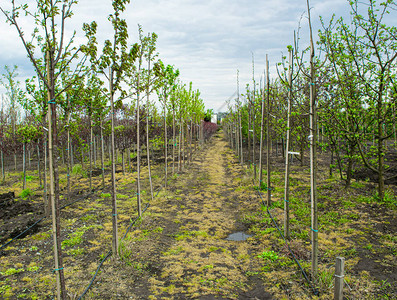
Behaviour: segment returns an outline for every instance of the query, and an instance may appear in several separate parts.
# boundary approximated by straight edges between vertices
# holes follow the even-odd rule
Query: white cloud
[[[216,109],[236,91],[236,70],[240,69],[240,91],[246,84],[251,82],[252,74],[251,51],[255,54],[255,75],[258,82],[265,65],[265,53],[269,54],[272,76],[276,76],[274,65],[280,60],[282,50],[286,54],[286,46],[293,43],[293,31],[297,29],[299,20],[306,9],[306,1],[269,0],[267,1],[245,0],[132,0],[128,7],[124,16],[128,22],[131,44],[137,40],[137,23],[141,24],[145,32],[156,32],[159,37],[157,46],[162,60],[167,64],[172,64],[181,70],[181,79],[187,83],[191,80],[195,88],[199,88],[207,107]],[[101,46],[105,39],[111,38],[112,30],[107,18],[111,11],[111,0],[81,0],[74,7],[74,17],[66,23],[69,34],[76,29],[78,34],[77,42],[85,42],[81,27],[84,22],[98,21],[98,38]],[[33,72],[25,52],[15,30],[4,22],[4,17],[0,15],[0,29],[3,34],[0,44],[0,68],[6,64],[19,64],[22,73]],[[334,14],[347,14],[347,0],[312,0],[311,4],[313,20],[318,20],[319,13],[328,19]],[[303,19],[301,35],[303,44],[307,39],[307,20]],[[314,32],[319,28],[319,21],[314,21]],[[28,33],[29,24],[24,23],[24,27]]]

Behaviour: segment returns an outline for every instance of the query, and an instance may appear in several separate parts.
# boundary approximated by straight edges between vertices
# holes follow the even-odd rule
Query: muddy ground
[[[184,170],[170,176],[167,188],[161,190],[156,198],[149,202],[148,181],[143,181],[143,205],[150,204],[139,222],[120,244],[119,257],[112,256],[105,262],[85,299],[309,299],[313,298],[332,299],[335,256],[344,256],[346,260],[346,299],[393,299],[397,297],[397,218],[393,186],[389,186],[389,202],[379,202],[373,196],[375,186],[369,181],[354,181],[351,188],[345,189],[337,178],[329,178],[326,159],[320,160],[319,169],[319,276],[311,282],[320,293],[317,298],[291,258],[289,251],[262,205],[257,191],[252,184],[252,175],[249,168],[240,165],[220,132],[202,150]],[[111,212],[109,187],[62,210],[62,236],[66,284],[69,298],[77,299],[87,287],[100,261],[111,248]],[[55,279],[53,267],[51,224],[45,219],[37,229],[6,247],[0,254],[0,296],[6,299],[52,299],[55,294]],[[310,278],[310,230],[309,175],[308,168],[295,160],[292,166],[291,183],[291,236],[290,247]],[[9,212],[3,213],[0,228],[8,228],[8,233],[2,233],[2,244],[9,236],[14,224],[21,224],[38,219],[42,210],[40,192],[36,191],[28,200],[10,196],[1,203]],[[126,229],[136,217],[136,174],[117,172],[120,237],[124,235]],[[283,223],[283,160],[274,156],[272,163],[273,206],[269,209],[279,224]],[[87,178],[73,176],[75,198],[86,193],[88,184]],[[161,188],[164,165],[155,165],[154,170],[154,183],[156,190]],[[228,239],[229,235],[237,232],[249,235],[246,240],[236,241]],[[1,193],[18,188],[16,182],[2,187]],[[100,178],[95,178],[94,185],[100,185]],[[147,170],[143,169],[143,177],[147,177]]]

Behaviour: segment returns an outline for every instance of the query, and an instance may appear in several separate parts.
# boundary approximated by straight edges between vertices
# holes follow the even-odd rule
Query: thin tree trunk
[[[113,231],[112,240],[112,252],[115,257],[118,257],[118,251],[119,245],[118,234],[117,211],[117,206],[116,175],[116,159],[115,148],[114,119],[114,100],[113,77],[113,68],[114,67],[110,68],[109,84],[111,111],[111,151],[112,173],[111,177],[112,185],[112,227]]]
[[[93,142],[94,142],[93,146],[94,156],[94,166],[96,169],[97,165],[97,138],[94,134]]]
[[[291,112],[292,90],[292,79],[293,57],[292,48],[289,52],[289,63],[288,86],[288,95],[287,118],[287,130],[286,137],[285,160],[285,173],[284,196],[284,235],[286,239],[290,239],[289,220],[290,219],[289,212],[289,183],[290,165],[289,161],[290,153],[289,155],[290,149],[290,118]]]
[[[264,122],[265,110],[264,112],[265,106],[265,88],[263,88],[262,92],[261,111],[261,122],[260,141],[259,160],[259,189],[263,188],[262,187],[263,177],[263,144],[264,126]],[[265,78],[265,73],[264,76]]]
[[[269,65],[268,56],[266,53],[266,62],[267,90],[267,122],[266,135],[267,147],[267,204],[269,208],[271,204],[271,181],[270,154],[271,143],[270,136],[270,86]]]
[[[173,141],[172,152],[172,156],[173,166],[172,171],[173,175],[175,171],[175,150],[177,149],[175,149],[177,145],[176,144],[176,136],[175,119],[175,105],[173,108]],[[178,165],[180,165],[180,155],[179,158]],[[178,167],[178,171],[180,171],[180,167]],[[179,143],[179,147],[180,149],[180,145]]]
[[[129,171],[127,172],[131,173],[132,172],[131,167],[131,152],[130,148],[127,148],[127,152],[128,164],[128,169]]]
[[[179,132],[178,136],[179,140],[178,151],[178,171],[181,171],[181,151],[182,135],[181,137],[182,133],[182,128],[181,119],[180,117],[179,124]]]
[[[247,154],[248,160],[248,166],[251,167],[251,157],[252,159],[251,152],[251,137],[250,139],[251,133],[250,134],[251,126],[251,102],[248,95],[248,129],[247,133],[248,137],[248,156]]]
[[[92,103],[90,103],[89,123],[90,125],[90,135],[89,154],[89,183],[90,193],[92,190],[92,168],[93,162],[92,164],[93,158],[93,134],[92,115]]]
[[[2,149],[1,151],[1,159],[2,173],[1,172],[2,176],[2,181],[6,180],[5,179],[5,171],[4,167],[5,169],[4,162],[4,154]]]
[[[42,182],[41,167],[40,158],[41,160],[40,153],[39,145],[38,142],[36,146],[37,152],[37,164],[38,170],[39,184],[40,188],[42,186]]]
[[[317,280],[318,264],[318,227],[317,204],[317,151],[316,147],[317,137],[317,126],[316,103],[315,78],[314,45],[312,34],[311,20],[310,15],[309,0],[307,0],[307,5],[309,22],[310,36],[310,48],[311,52],[310,59],[310,140],[310,163],[311,201],[311,221],[312,243],[312,265],[311,269],[314,280]]]
[[[185,155],[186,155],[185,151],[186,147],[185,142],[186,142],[185,131],[185,123],[182,118],[181,120],[182,124],[181,125],[182,133],[181,137],[182,136],[181,144],[182,148],[182,170],[184,170],[185,166]]]
[[[256,91],[255,86],[254,67],[254,56],[252,52],[252,63],[253,79],[252,77],[253,82],[253,86],[252,107],[252,112],[253,116],[252,117],[253,143],[253,158],[254,176],[254,180],[256,180],[257,172],[256,160],[256,156],[255,145],[256,147],[255,124],[256,115],[255,106],[255,102],[256,94],[255,96]]]
[[[166,98],[167,96],[165,94],[164,99],[164,138],[165,156],[165,188],[167,187],[167,183],[168,165],[168,160],[167,156],[168,154],[167,150],[168,146],[167,133],[166,110]]]
[[[141,155],[140,134],[140,90],[139,92],[140,86],[140,67],[138,71],[137,86],[137,203],[138,215],[140,218],[142,214],[141,201],[141,188],[140,175],[141,165],[140,167],[141,161]],[[141,61],[140,60],[139,66],[141,65]]]
[[[84,169],[84,147],[85,146],[81,145],[81,161],[82,169]]]
[[[43,137],[44,141],[44,170],[43,175],[44,173],[43,180],[43,184],[44,188],[43,192],[44,200],[44,212],[47,217],[50,215],[50,205],[48,197],[48,193],[47,176],[47,137],[45,136]]]
[[[67,198],[69,202],[71,199],[71,184],[70,179],[71,167],[70,165],[71,157],[69,149],[71,149],[70,132],[70,115],[68,112],[67,121],[67,150],[66,148],[67,154],[66,168],[67,174]]]
[[[26,188],[26,144],[27,143],[23,142],[23,190],[27,189]]]
[[[101,116],[100,125],[100,130],[101,148],[101,164],[102,182],[102,186],[104,189],[105,185],[104,162],[105,151],[104,150],[104,145],[103,128],[103,119]]]
[[[147,97],[147,103],[146,124],[146,134],[147,160],[148,172],[150,187],[151,196],[151,200],[153,200],[154,196],[152,178],[151,174],[150,153],[149,131],[149,123],[150,103],[150,99],[149,101],[150,95],[149,89],[150,87],[150,76],[151,71],[150,66],[151,57],[151,53],[149,50],[148,63],[148,74],[147,91],[146,89]]]
[[[189,163],[193,162],[192,161],[192,133],[193,135],[192,129],[193,131],[193,126],[192,119],[190,120],[189,137]]]
[[[125,174],[125,157],[124,153],[125,155],[125,150],[123,150],[121,151],[122,165],[122,172],[124,176]]]
[[[74,141],[70,140],[70,159],[71,157],[70,164],[71,162],[70,168],[72,172],[74,165],[74,149],[73,142]]]
[[[52,213],[53,244],[55,264],[55,269],[57,281],[57,295],[58,299],[66,299],[66,293],[62,254],[60,234],[60,221],[59,198],[59,187],[58,166],[56,149],[57,145],[57,132],[55,98],[53,69],[52,60],[50,61],[49,57],[50,53],[47,51],[47,60],[49,68],[48,77],[49,86],[51,87],[48,93],[48,120],[49,124],[48,128],[49,134],[49,156],[50,178],[50,194]]]

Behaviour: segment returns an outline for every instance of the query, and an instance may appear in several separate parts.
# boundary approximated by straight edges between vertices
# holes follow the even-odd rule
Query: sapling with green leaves
[[[40,133],[40,128],[33,124],[26,124],[25,126],[19,127],[17,131],[17,135],[19,140],[23,145],[23,190],[27,189],[26,188],[26,150],[27,144],[28,144],[39,139]]]
[[[7,65],[4,67],[5,71],[0,78],[0,84],[6,89],[5,95],[5,99],[2,99],[8,101],[10,121],[12,130],[8,132],[13,136],[14,140],[16,140],[17,134],[17,123],[21,116],[20,108],[19,103],[22,102],[25,97],[25,93],[21,89],[19,81],[16,79],[18,76],[18,68],[15,64],[12,69]],[[14,154],[13,152],[14,160],[14,169],[16,172],[17,164],[17,156],[16,147],[14,147]]]
[[[343,108],[346,112],[345,121],[340,123],[340,128],[345,131],[350,145],[349,154],[353,157],[357,147],[364,166],[376,174],[378,178],[378,195],[382,200],[384,195],[386,174],[387,168],[385,164],[385,142],[393,135],[392,131],[387,132],[387,127],[393,127],[393,113],[396,103],[396,88],[395,69],[397,65],[397,27],[386,25],[386,16],[397,7],[397,3],[392,0],[379,3],[373,0],[369,0],[364,3],[357,1],[350,1],[352,21],[348,25],[342,17],[336,21],[332,19],[329,26],[320,33],[322,44],[327,52],[329,60],[336,75],[336,79],[340,89],[339,93],[344,102]],[[367,149],[367,142],[373,140],[373,147]]]
[[[126,20],[121,18],[121,16],[130,0],[112,0],[113,13],[109,15],[109,20],[112,24],[113,28],[113,35],[112,40],[105,41],[101,56],[97,59],[97,44],[96,37],[97,25],[95,21],[90,24],[84,24],[83,28],[88,39],[88,45],[83,51],[90,55],[90,60],[96,67],[96,71],[104,75],[109,83],[108,91],[108,95],[110,102],[111,130],[111,139],[112,181],[112,220],[113,228],[112,249],[113,255],[118,256],[118,226],[117,222],[116,185],[116,175],[115,140],[114,130],[115,126],[115,98],[118,94],[117,104],[121,106],[122,101],[126,96],[126,92],[122,85],[123,77],[127,70],[131,69],[136,58],[139,46],[135,43],[132,47],[128,48],[128,33]]]
[[[77,2],[74,0],[56,1],[50,0],[40,0],[36,1],[35,9],[30,9],[27,4],[16,5],[14,0],[11,0],[7,5],[8,8],[3,8],[7,4],[3,4],[0,9],[5,16],[8,23],[16,29],[23,45],[38,77],[48,91],[49,139],[50,177],[51,182],[50,187],[53,219],[55,267],[57,282],[57,298],[66,299],[66,291],[64,277],[60,237],[59,196],[59,186],[58,159],[57,150],[58,152],[56,106],[58,98],[62,91],[57,91],[59,77],[63,72],[72,62],[76,62],[80,48],[74,46],[74,33],[68,41],[65,41],[65,22],[72,17],[72,6]],[[20,18],[22,14],[25,19],[31,18],[32,23],[37,25],[28,40],[27,36],[22,28]],[[80,71],[81,64],[76,64],[76,74]],[[36,55],[39,51],[40,58]]]
[[[167,127],[167,102],[170,95],[172,91],[176,89],[177,83],[176,79],[179,75],[179,69],[174,70],[174,66],[169,65],[165,66],[163,62],[159,60],[159,69],[158,67],[157,72],[159,79],[159,85],[156,90],[158,95],[159,100],[163,103],[164,132],[164,139],[165,171],[165,187],[167,187],[168,167],[168,150]]]

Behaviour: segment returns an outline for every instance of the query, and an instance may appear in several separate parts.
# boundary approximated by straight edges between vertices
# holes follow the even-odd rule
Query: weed
[[[385,204],[387,207],[396,209],[397,207],[397,198],[394,194],[392,190],[386,190],[384,194],[383,200],[382,198],[381,200],[377,191],[374,196],[375,197],[373,197],[376,202],[383,204]]]
[[[84,216],[80,219],[85,222],[92,220],[94,221],[97,220],[97,216],[95,215],[88,215]]]
[[[348,257],[352,256],[355,256],[357,254],[357,250],[354,248],[350,248],[352,249],[346,249],[343,251],[345,256],[350,256]]]
[[[133,266],[134,269],[141,272],[149,267],[148,266],[147,264],[140,263],[142,262],[136,262],[138,263],[134,263]]]
[[[18,294],[17,297],[18,298],[27,299],[27,294],[25,293],[20,293],[22,294]]]
[[[218,250],[219,248],[215,246],[211,246],[208,248],[208,252],[212,252]]]
[[[111,196],[111,194],[109,193],[103,193],[99,196],[102,198],[110,198]]]
[[[263,251],[265,252],[261,252],[263,253],[259,255],[256,257],[261,258],[265,260],[268,260],[272,262],[273,262],[280,258],[279,257],[274,251]]]
[[[72,175],[81,175],[81,176],[86,178],[87,176],[87,172],[84,170],[83,169],[81,164],[77,164],[73,166],[72,171]]]
[[[179,241],[189,237],[197,237],[201,236],[202,237],[206,237],[208,236],[207,232],[201,231],[184,231],[175,235],[175,239]]]
[[[34,272],[38,270],[40,268],[37,266],[30,266],[32,267],[28,267],[27,270],[27,271]]]
[[[203,268],[203,270],[208,269],[212,269],[215,267],[211,264],[209,265],[205,265]]]
[[[327,290],[332,287],[334,280],[334,271],[330,269],[327,269],[323,270],[319,270],[318,275],[318,280],[320,288],[320,289],[324,290]]]
[[[176,255],[180,253],[180,252],[184,250],[183,249],[181,246],[175,249],[171,249],[167,251],[162,253],[162,255],[166,256],[171,255]]]
[[[1,285],[0,288],[0,294],[3,294],[3,296],[11,290],[11,287],[9,285],[3,284],[5,285]]]
[[[22,191],[20,195],[21,198],[25,199],[31,196],[32,195],[32,191],[30,189],[26,189]]]
[[[345,208],[351,208],[356,206],[356,204],[351,201],[347,200],[348,201],[343,201],[342,203]]]
[[[79,247],[75,249],[71,249],[65,252],[69,255],[72,255],[76,257],[76,256],[83,255],[85,253],[85,249]]]
[[[49,231],[38,233],[33,236],[32,239],[37,240],[41,240],[39,241],[49,239],[51,236],[51,230],[49,230]]]
[[[259,272],[254,272],[248,271],[244,274],[249,277],[259,275]]]
[[[254,188],[255,190],[259,190],[263,191],[267,190],[267,184],[265,182],[261,181],[260,184],[260,186],[255,186]]]
[[[8,276],[19,273],[25,271],[23,268],[16,269],[14,268],[10,268],[3,272],[0,272],[0,275],[4,276]]]
[[[266,228],[266,229],[259,232],[259,233],[263,235],[271,233],[275,231],[276,229],[271,227],[270,228]]]
[[[121,260],[130,266],[132,265],[131,258],[133,258],[133,253],[130,247],[127,247],[127,245],[125,241],[120,241],[119,246],[119,253]]]
[[[31,246],[29,250],[32,251],[37,251],[38,249],[39,248],[35,246]]]
[[[365,187],[365,183],[356,181],[351,182],[351,185],[350,185],[352,188],[361,189]]]
[[[84,233],[88,230],[92,228],[99,228],[99,226],[97,225],[88,226],[88,227],[84,225],[83,227],[79,228],[76,232],[69,234],[69,239],[62,241],[61,246],[62,244],[62,249],[64,249],[67,247],[72,247],[82,242],[82,237]]]

